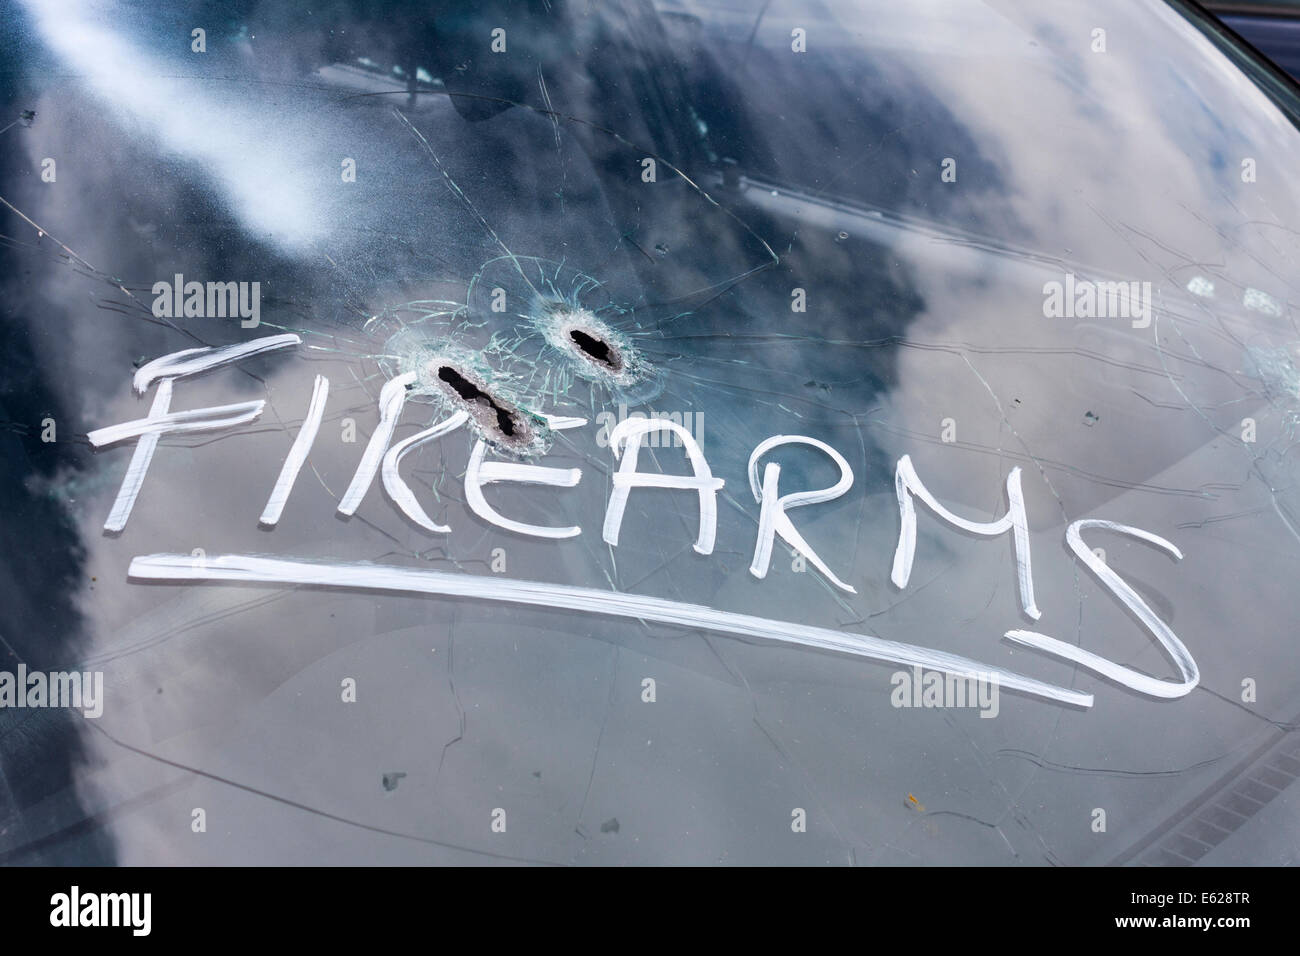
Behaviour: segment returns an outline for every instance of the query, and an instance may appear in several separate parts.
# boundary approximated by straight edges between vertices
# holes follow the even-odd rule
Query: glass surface
[[[127,864],[300,863],[1082,864],[1293,863],[1300,855],[1294,780],[1300,673],[1293,632],[1300,561],[1297,113],[1292,91],[1184,8],[1152,0],[534,3],[149,3],[22,0],[5,14],[2,163],[3,672],[102,674],[102,707],[0,706],[0,862]],[[273,347],[193,374],[151,361],[274,337]],[[148,418],[162,432],[128,514],[124,495],[154,439],[97,431]],[[275,522],[260,521],[295,446],[306,455]]]

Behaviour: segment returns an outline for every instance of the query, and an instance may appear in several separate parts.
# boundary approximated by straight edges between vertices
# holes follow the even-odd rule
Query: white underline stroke
[[[370,564],[323,563],[235,554],[208,557],[199,568],[190,554],[157,554],[134,557],[127,574],[135,580],[241,582],[270,585],[301,585],[373,591],[395,591],[477,599],[554,608],[682,626],[843,653],[864,658],[939,671],[960,676],[982,673],[1005,689],[1082,707],[1092,707],[1093,695],[1067,689],[949,653],[870,636],[769,619],[656,598],[574,586]]]

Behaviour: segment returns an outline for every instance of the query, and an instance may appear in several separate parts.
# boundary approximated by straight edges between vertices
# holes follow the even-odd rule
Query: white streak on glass
[[[603,540],[613,546],[618,545],[622,521],[631,489],[635,487],[648,487],[697,490],[699,495],[700,525],[694,551],[704,555],[711,554],[715,543],[717,511],[716,492],[724,486],[724,479],[714,478],[699,446],[692,435],[680,424],[664,419],[625,419],[610,432],[609,443],[614,456],[618,458],[625,442],[626,450],[618,471],[612,476],[613,487],[607,508],[603,529]],[[654,431],[670,431],[681,439],[695,476],[642,473],[636,470],[642,436]]]
[[[1035,601],[1026,513],[1020,479],[1021,468],[1015,467],[1009,472],[1006,483],[1009,506],[1008,514],[993,522],[976,522],[965,519],[948,510],[932,495],[920,480],[908,455],[903,455],[896,466],[896,487],[901,519],[900,533],[890,578],[898,588],[905,588],[910,577],[916,545],[916,518],[912,495],[918,497],[941,519],[969,533],[989,537],[1013,530],[1018,584],[1023,609],[1030,618],[1037,620],[1042,616]]]
[[[488,446],[484,441],[479,440],[473,450],[466,470],[465,483],[467,505],[476,515],[493,524],[516,533],[551,539],[569,538],[581,534],[581,526],[551,527],[528,524],[504,517],[488,504],[482,492],[482,486],[491,483],[508,481],[562,487],[575,487],[581,479],[581,469],[561,469],[505,462],[484,462]],[[587,424],[586,418],[568,418],[553,417],[547,419],[551,429],[560,430],[580,427]]]
[[[271,336],[267,336],[225,347],[188,349],[166,355],[151,361],[138,369],[133,378],[133,387],[137,393],[143,394],[154,380],[165,377],[179,377],[191,375],[256,354],[301,343],[301,339],[298,335],[290,333]]]
[[[136,446],[114,505],[104,526],[105,530],[115,532],[123,530],[128,520],[157,446],[159,433],[149,433],[142,436]],[[149,413],[149,419],[159,419],[169,412],[174,380],[167,378],[160,382]]]
[[[855,589],[838,578],[812,549],[794,526],[786,513],[786,509],[836,499],[851,487],[854,479],[851,467],[841,454],[827,444],[808,436],[771,436],[759,444],[751,455],[748,468],[750,486],[756,502],[761,504],[757,544],[750,570],[755,577],[764,578],[768,571],[775,535],[779,534],[784,540],[802,554],[829,580],[838,587],[851,593],[857,593]],[[835,461],[840,470],[840,478],[835,485],[825,489],[792,493],[778,497],[780,465],[770,461],[765,468],[762,486],[759,485],[757,467],[760,457],[775,447],[785,444],[805,444],[820,449]]]
[[[366,448],[356,472],[337,509],[340,514],[353,515],[368,490],[379,467],[405,403],[407,385],[417,381],[417,373],[411,372],[394,377],[383,386],[379,397],[380,421]]]
[[[1179,549],[1167,540],[1144,530],[1101,519],[1080,519],[1070,524],[1065,535],[1069,547],[1088,568],[1159,641],[1179,670],[1183,680],[1176,682],[1162,680],[1120,665],[1078,647],[1036,632],[1021,630],[1007,631],[1007,638],[1074,662],[1136,691],[1155,697],[1169,699],[1185,696],[1199,684],[1199,669],[1187,648],[1134,590],[1083,542],[1080,531],[1085,528],[1096,528],[1130,535],[1158,546],[1177,559],[1183,558]]]
[[[367,564],[319,563],[245,555],[211,556],[198,568],[190,554],[157,554],[133,558],[127,574],[135,580],[172,581],[246,582],[278,586],[299,585],[370,591],[394,591],[476,599],[576,611],[699,629],[827,651],[965,676],[984,672],[1004,689],[1018,690],[1044,699],[1090,708],[1094,696],[993,667],[958,655],[875,637],[712,609],[704,606],[596,589],[458,573]]]
[[[259,520],[263,525],[274,526],[278,522],[288,497],[292,490],[298,474],[317,435],[324,411],[329,389],[329,382],[325,376],[317,375],[305,419],[287,455],[275,485]]]
[[[246,423],[255,420],[260,414],[265,404],[264,400],[251,401],[170,413],[157,417],[152,416],[98,429],[87,434],[87,438],[95,447],[101,447],[142,435],[169,433],[185,433],[207,431]]]
[[[450,533],[450,527],[439,525],[432,521],[420,505],[413,492],[400,475],[399,465],[406,453],[423,444],[452,431],[467,421],[469,416],[466,411],[461,410],[439,423],[406,439],[389,449],[382,460],[381,477],[385,490],[393,501],[406,516],[423,528],[436,533]]]

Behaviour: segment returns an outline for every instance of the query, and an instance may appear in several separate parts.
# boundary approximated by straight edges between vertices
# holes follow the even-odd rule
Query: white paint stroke
[[[1130,535],[1155,545],[1181,561],[1182,553],[1175,545],[1165,539],[1144,530],[1103,519],[1079,519],[1068,526],[1066,536],[1068,546],[1088,568],[1157,639],[1173,661],[1182,676],[1182,681],[1163,680],[1123,666],[1081,648],[1033,631],[1015,630],[1006,633],[1006,638],[1074,662],[1131,689],[1157,698],[1170,699],[1183,697],[1199,684],[1199,668],[1189,651],[1168,625],[1159,618],[1139,594],[1086,545],[1080,534],[1081,529],[1094,528]]]
[[[542,414],[540,415],[551,429],[557,431],[581,427],[587,424],[588,420],[582,417],[562,416]]]
[[[623,454],[619,469],[612,476],[613,487],[607,507],[602,536],[604,541],[613,546],[618,546],[621,526],[630,492],[633,487],[644,487],[697,490],[699,495],[699,531],[693,550],[702,555],[711,554],[715,544],[717,513],[716,492],[724,486],[724,480],[713,477],[706,459],[694,437],[681,424],[665,419],[629,419],[619,423],[609,434],[609,445],[616,459]],[[646,473],[636,471],[643,436],[655,431],[670,431],[680,439],[695,476]]]
[[[153,360],[140,367],[133,377],[133,386],[136,393],[143,394],[154,381],[160,378],[189,376],[260,353],[301,343],[301,338],[295,334],[290,333],[263,337],[225,347],[188,349],[166,355]]]
[[[468,412],[461,409],[445,420],[400,442],[389,449],[382,460],[381,477],[386,492],[403,513],[419,526],[436,533],[450,533],[450,527],[436,524],[427,515],[407,483],[400,476],[399,465],[406,453],[423,444],[454,430],[467,421],[469,417]]]
[[[874,660],[924,668],[962,676],[985,671],[1005,689],[1017,690],[1043,699],[1085,707],[1092,706],[1094,696],[986,665],[951,653],[878,638],[708,608],[704,606],[596,589],[440,571],[367,564],[323,563],[240,554],[211,556],[198,568],[190,554],[163,553],[134,557],[127,572],[130,579],[152,581],[242,582],[276,586],[299,585],[370,591],[390,591],[459,597],[552,608],[668,624],[841,653]]]
[[[337,509],[339,513],[350,516],[354,514],[369,488],[384,456],[405,403],[407,385],[417,381],[417,374],[413,372],[397,376],[385,383],[379,396],[380,421],[369,441],[354,476]]]
[[[96,447],[101,447],[139,436],[166,433],[184,433],[206,431],[242,424],[255,420],[260,415],[266,400],[251,401],[170,413],[156,417],[152,416],[98,429],[87,434],[87,439]]]
[[[317,435],[324,411],[329,391],[329,381],[324,375],[316,375],[313,391],[304,421],[287,455],[275,485],[259,520],[262,525],[273,526],[277,524],[300,470]]]
[[[1012,530],[1019,590],[1023,611],[1036,621],[1042,615],[1035,602],[1029,536],[1019,466],[1012,468],[1007,477],[1008,513],[994,522],[976,522],[960,517],[943,506],[924,485],[917,474],[909,455],[903,455],[897,463],[895,479],[901,526],[891,573],[891,581],[901,589],[907,586],[913,564],[916,542],[916,516],[912,496],[920,498],[937,517],[971,534],[990,537]]]
[[[757,545],[749,571],[756,577],[762,580],[768,572],[775,535],[779,535],[813,564],[816,569],[836,586],[850,593],[857,593],[856,589],[839,579],[813,550],[794,526],[786,513],[787,509],[832,500],[841,496],[851,487],[854,477],[847,460],[835,449],[823,442],[806,436],[777,435],[766,439],[755,448],[749,460],[748,471],[750,486],[756,502],[761,505]],[[774,448],[786,444],[805,444],[819,449],[833,459],[840,471],[840,478],[833,486],[820,490],[797,492],[778,497],[780,466],[774,462],[767,463],[761,487],[759,483],[757,468],[760,457]]]
[[[159,433],[150,433],[142,436],[136,445],[117,497],[103,529],[117,533],[125,528],[155,451],[159,440]],[[160,381],[149,414],[149,419],[157,419],[168,414],[173,391],[173,379],[165,378]]]
[[[484,462],[488,444],[480,439],[472,451],[465,474],[466,501],[471,510],[481,518],[497,526],[516,533],[550,539],[560,539],[578,536],[581,532],[581,526],[553,527],[532,525],[505,517],[489,505],[482,492],[482,486],[491,483],[508,481],[557,487],[574,487],[580,482],[582,471],[576,468],[562,469],[506,462]],[[548,417],[548,425],[555,431],[581,427],[587,424],[586,418]]]

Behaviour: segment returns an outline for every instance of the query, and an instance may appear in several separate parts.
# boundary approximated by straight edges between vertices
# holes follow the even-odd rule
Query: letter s
[[[1080,519],[1067,527],[1066,540],[1069,547],[1088,568],[1139,620],[1158,640],[1179,670],[1182,680],[1176,682],[1159,679],[1120,665],[1078,647],[1032,631],[1017,630],[1006,632],[1007,638],[1074,662],[1136,691],[1155,697],[1170,699],[1186,696],[1199,682],[1199,670],[1190,653],[1168,625],[1161,621],[1136,591],[1083,542],[1080,531],[1085,528],[1096,528],[1130,535],[1158,546],[1181,561],[1182,555],[1178,548],[1166,540],[1147,531],[1101,519]]]

